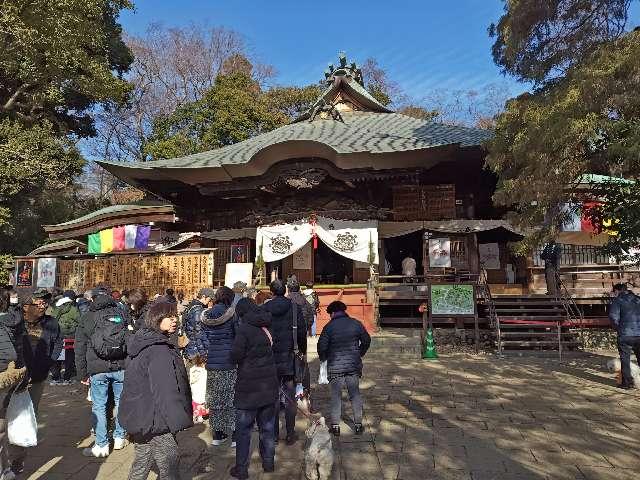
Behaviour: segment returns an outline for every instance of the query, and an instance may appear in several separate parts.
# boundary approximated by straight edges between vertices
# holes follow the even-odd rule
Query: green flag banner
[[[101,253],[101,245],[100,236],[99,232],[94,234],[90,234],[88,237],[88,253]]]

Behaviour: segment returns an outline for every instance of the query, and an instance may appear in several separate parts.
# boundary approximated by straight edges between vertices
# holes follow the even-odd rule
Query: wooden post
[[[480,338],[479,327],[478,310],[477,293],[478,295],[477,289],[477,285],[474,285],[473,289],[474,293],[474,319],[475,341],[475,350],[477,355],[479,352],[479,344]],[[476,258],[477,256],[477,250],[476,252]],[[473,236],[475,237],[475,233]]]
[[[470,273],[477,274],[479,273],[479,255],[478,246],[477,235],[474,231],[474,233],[467,235],[467,244],[469,264],[469,269]]]

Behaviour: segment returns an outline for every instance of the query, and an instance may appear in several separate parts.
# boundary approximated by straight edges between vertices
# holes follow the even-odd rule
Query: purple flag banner
[[[136,234],[135,244],[135,248],[142,250],[147,249],[151,230],[151,226],[138,226]]]

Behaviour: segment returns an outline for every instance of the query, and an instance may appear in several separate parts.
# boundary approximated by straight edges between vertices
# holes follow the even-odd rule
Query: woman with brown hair
[[[134,288],[128,292],[128,295],[127,299],[129,304],[131,321],[131,327],[135,332],[145,325],[145,318],[150,305],[146,292],[140,288]]]
[[[192,404],[188,376],[177,346],[169,338],[176,332],[178,325],[176,305],[160,301],[150,307],[143,326],[133,335],[128,343],[128,360],[118,416],[120,422],[134,441],[135,458],[130,471],[129,480],[147,480],[153,462],[157,465],[160,480],[179,480],[178,465],[179,460],[176,433],[192,426]]]

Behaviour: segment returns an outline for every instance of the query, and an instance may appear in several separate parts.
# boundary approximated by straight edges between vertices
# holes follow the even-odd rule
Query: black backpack
[[[90,338],[91,344],[98,357],[104,360],[121,360],[125,358],[127,353],[126,346],[126,339],[129,333],[127,320],[122,312],[115,308],[100,312],[97,315],[95,328]]]

